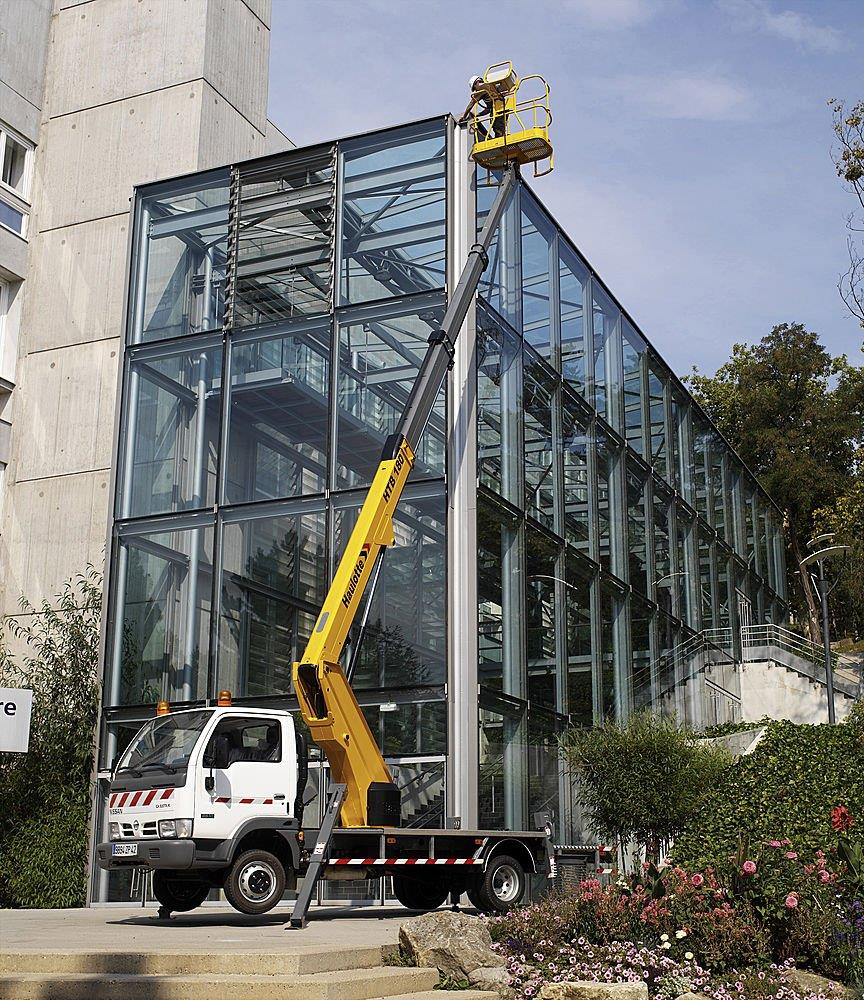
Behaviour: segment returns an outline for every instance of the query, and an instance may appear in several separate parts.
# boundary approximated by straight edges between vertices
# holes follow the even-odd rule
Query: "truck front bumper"
[[[185,869],[192,867],[195,847],[192,839],[154,839],[128,840],[100,843],[97,847],[97,860],[100,867],[107,870],[140,866],[152,868]],[[137,849],[135,853],[116,856],[111,853],[115,843],[125,846],[135,845]]]

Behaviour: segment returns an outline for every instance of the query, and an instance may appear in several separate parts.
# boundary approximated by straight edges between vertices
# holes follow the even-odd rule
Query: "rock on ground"
[[[647,985],[643,983],[633,983],[619,984],[578,981],[549,984],[544,986],[538,995],[538,1000],[648,1000],[649,995]]]
[[[697,994],[690,992],[678,996],[677,1000],[705,1000],[705,994]]]
[[[479,969],[488,970],[500,968],[503,973],[504,959],[493,950],[490,934],[485,924],[480,918],[457,912],[438,910],[405,921],[401,926],[399,934],[400,946],[419,967],[435,967],[443,974],[455,979],[470,979],[472,973]]]
[[[807,971],[795,969],[785,973],[791,985],[802,992],[824,993],[827,997],[846,998],[851,996],[851,992],[837,982]]]

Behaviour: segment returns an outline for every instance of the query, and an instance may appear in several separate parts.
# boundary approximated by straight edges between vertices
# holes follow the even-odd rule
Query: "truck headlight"
[[[191,837],[193,823],[192,819],[159,820],[159,836],[162,838],[187,838]]]
[[[113,840],[117,840],[121,839],[120,824],[117,822],[109,822],[109,839]]]

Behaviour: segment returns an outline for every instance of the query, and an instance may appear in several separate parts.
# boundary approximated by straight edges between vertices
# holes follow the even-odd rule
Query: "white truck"
[[[221,888],[231,905],[244,914],[264,914],[310,873],[322,830],[303,828],[303,800],[307,779],[307,748],[288,711],[225,706],[160,714],[142,727],[120,759],[113,775],[108,804],[110,840],[97,846],[98,863],[106,870],[142,866],[153,870],[153,889],[163,917],[197,908],[215,887]],[[410,909],[427,910],[441,905],[449,895],[467,893],[473,904],[486,912],[504,912],[524,897],[528,873],[550,874],[551,850],[547,832],[466,831],[450,829],[404,829],[382,826],[333,829],[320,870],[311,873],[326,880],[393,877],[393,891],[400,902]]]
[[[375,475],[304,651],[292,669],[293,690],[310,736],[328,759],[331,785],[319,828],[307,832],[302,827],[307,755],[289,712],[231,706],[227,691],[216,707],[171,713],[162,702],[163,714],[145,725],[126,750],[114,774],[109,799],[110,841],[97,846],[98,862],[106,868],[134,865],[152,867],[154,892],[165,914],[197,907],[215,885],[223,888],[230,903],[244,913],[264,913],[302,878],[290,923],[302,928],[317,880],[392,876],[396,897],[411,909],[434,909],[451,894],[465,893],[482,910],[505,910],[524,896],[527,872],[555,873],[550,831],[524,832],[400,829],[400,793],[351,687],[351,668],[340,665],[365,590],[373,590],[381,558],[394,539],[393,516],[415,461],[415,450],[453,362],[454,345],[488,262],[487,252],[518,178],[519,164],[550,161],[548,93],[519,102],[520,81],[509,61],[492,66],[472,83],[474,161],[501,172],[498,193],[449,301],[440,329],[430,336],[428,349],[394,432],[388,437]]]

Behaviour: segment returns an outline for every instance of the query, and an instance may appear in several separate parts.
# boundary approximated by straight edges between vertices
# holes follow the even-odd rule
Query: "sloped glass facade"
[[[348,650],[360,701],[403,785],[403,822],[430,826],[459,815],[467,826],[522,828],[541,810],[554,815],[562,839],[582,836],[555,753],[555,736],[569,720],[582,726],[650,704],[701,725],[736,717],[736,627],[741,619],[780,621],[784,616],[784,545],[778,511],[524,181],[504,214],[466,331],[474,361],[441,396],[423,437],[376,590]],[[110,559],[100,768],[102,775],[158,698],[186,706],[212,702],[226,686],[239,701],[293,708],[289,666],[300,655],[388,434],[392,431],[446,302],[459,234],[481,224],[495,194],[496,177],[471,169],[457,147],[452,119],[440,118],[141,188],[136,193]],[[452,513],[455,454],[477,474],[467,564],[476,600],[451,620],[452,554],[466,528]],[[449,736],[452,701],[474,675],[480,685],[470,754]],[[478,771],[471,802],[448,800],[445,787],[468,758]],[[453,630],[467,627],[477,636],[471,665],[454,655]]]

